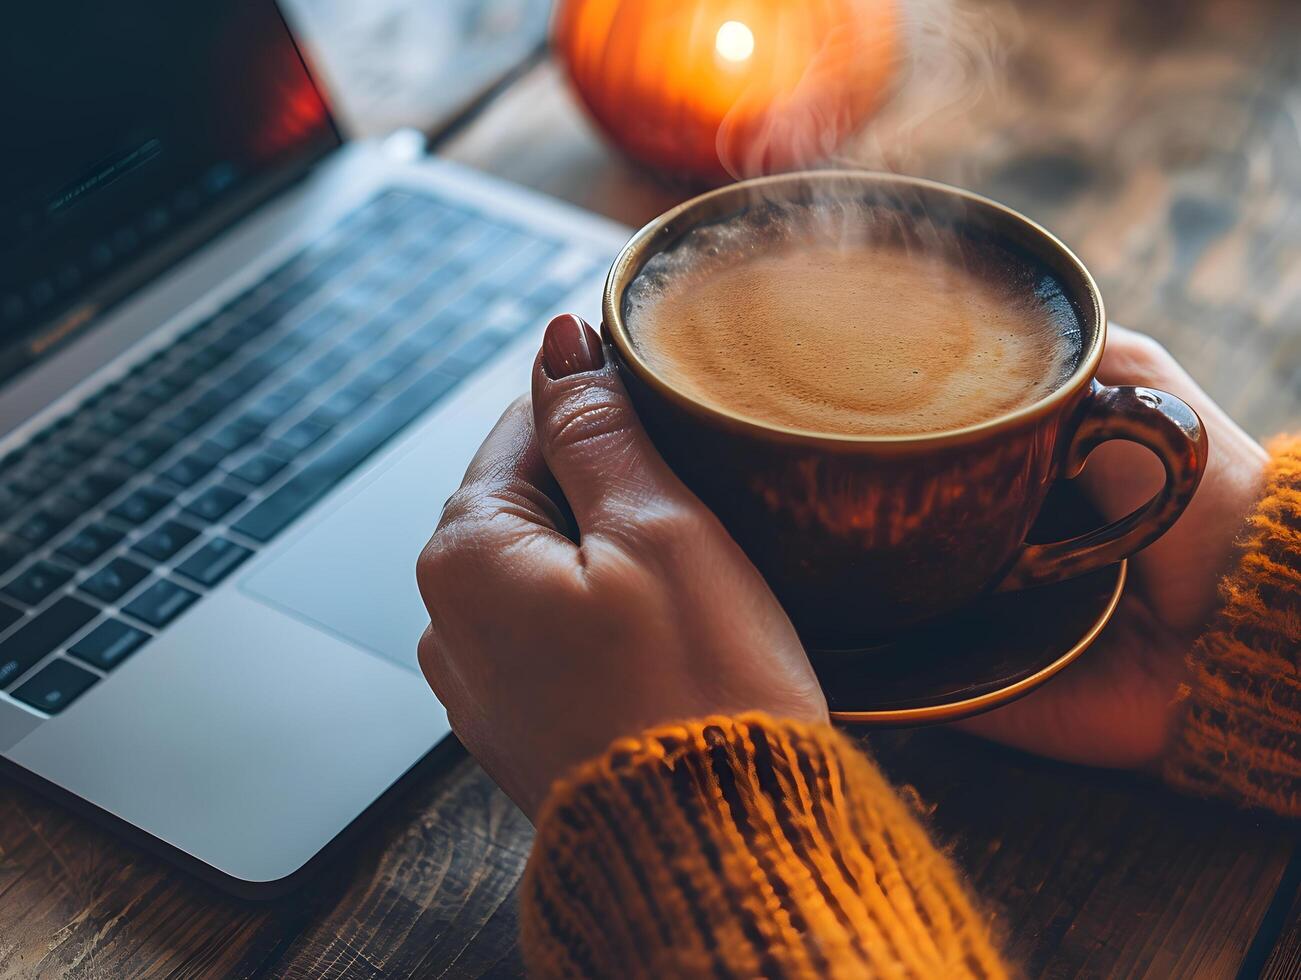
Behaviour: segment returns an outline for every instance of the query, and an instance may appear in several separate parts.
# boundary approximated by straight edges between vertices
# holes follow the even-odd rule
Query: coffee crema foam
[[[963,236],[865,204],[838,202],[828,205],[761,205],[725,221],[695,228],[674,247],[651,258],[626,292],[623,312],[634,344],[653,370],[696,400],[763,423],[833,435],[916,435],[946,431],[990,420],[1043,398],[1073,374],[1081,354],[1081,324],[1057,281],[1043,270],[986,242],[976,246]]]

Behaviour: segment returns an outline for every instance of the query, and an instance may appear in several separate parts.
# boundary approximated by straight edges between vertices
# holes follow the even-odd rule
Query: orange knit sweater
[[[555,787],[538,821],[538,835],[523,887],[523,944],[530,971],[537,977],[1001,977],[1009,974],[991,938],[990,923],[965,891],[959,875],[869,759],[835,730],[749,714],[665,726],[619,742]],[[1189,657],[1190,681],[1165,776],[1173,786],[1301,817],[1301,676],[1301,439],[1279,447],[1237,569],[1224,580],[1224,609]]]

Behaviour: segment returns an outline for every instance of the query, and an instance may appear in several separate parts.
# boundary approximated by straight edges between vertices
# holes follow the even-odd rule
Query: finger
[[[1106,347],[1099,371],[1099,379],[1107,385],[1140,385],[1170,392],[1185,401],[1201,418],[1211,441],[1212,469],[1226,463],[1250,473],[1257,468],[1264,452],[1206,393],[1161,344],[1144,334],[1110,323]],[[1119,517],[1141,505],[1160,488],[1165,477],[1160,463],[1150,451],[1130,442],[1115,441],[1104,444],[1092,455],[1081,477],[1087,490],[1108,517]]]
[[[1099,370],[1099,379],[1109,385],[1142,385],[1167,391],[1179,397],[1195,410],[1210,429],[1254,442],[1219,404],[1210,397],[1165,347],[1148,335],[1110,323],[1106,348]]]
[[[507,408],[469,464],[460,487],[445,504],[438,526],[440,530],[452,523],[469,519],[490,519],[500,515],[549,531],[567,535],[571,522],[559,489],[543,458],[534,431],[532,413],[527,396],[522,396]]]
[[[1104,383],[1141,385],[1167,391],[1186,401],[1201,418],[1210,446],[1206,470],[1195,496],[1172,529],[1133,559],[1134,584],[1145,589],[1160,614],[1175,628],[1196,633],[1215,603],[1216,578],[1232,556],[1232,544],[1250,503],[1257,497],[1266,456],[1263,449],[1218,406],[1159,343],[1140,333],[1111,325],[1099,376]],[[1151,452],[1132,443],[1113,441],[1102,444],[1089,458],[1080,479],[1103,515],[1112,520],[1136,509],[1161,488],[1164,478],[1162,466]]]
[[[1183,678],[1183,643],[1145,604],[1131,593],[1124,598],[1116,616],[1087,653],[1041,687],[1009,704],[955,723],[953,727],[1029,752],[1081,764],[1119,768],[1147,768],[1159,759],[1167,745],[1177,688]]]
[[[625,530],[653,516],[656,511],[695,501],[654,448],[639,420],[613,364],[606,359],[596,332],[579,318],[566,314],[551,321],[533,372],[533,413],[540,451],[569,504],[582,534],[598,533],[603,529]]]
[[[471,462],[461,487],[447,500],[437,528],[419,556],[416,571],[418,586],[435,627],[450,595],[462,592],[467,583],[483,582],[500,584],[511,577],[539,575],[543,570],[574,567],[578,562],[577,548],[567,533],[569,522],[565,511],[557,502],[558,491],[545,466],[533,434],[531,411],[523,398],[508,408]]]
[[[1140,506],[1161,488],[1164,476],[1161,464],[1149,450],[1134,443],[1116,440],[1105,443],[1092,454],[1082,474],[1082,482],[1102,513],[1110,519],[1121,517]],[[1168,353],[1152,337],[1109,323],[1106,347],[1098,374],[1099,380],[1106,385],[1140,385],[1171,392],[1186,400],[1196,386]]]

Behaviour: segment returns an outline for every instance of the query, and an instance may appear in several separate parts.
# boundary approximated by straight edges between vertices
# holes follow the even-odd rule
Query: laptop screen
[[[44,0],[7,5],[0,34],[0,382],[85,328],[102,307],[135,286],[251,204],[258,189],[271,186],[339,142],[325,103],[312,82],[273,0]]]

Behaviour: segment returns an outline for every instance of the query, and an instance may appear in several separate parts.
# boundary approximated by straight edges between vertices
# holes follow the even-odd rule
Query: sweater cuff
[[[720,977],[996,977],[1006,973],[989,936],[989,919],[975,910],[952,867],[870,760],[832,728],[748,714],[665,726],[622,741],[557,785],[538,819],[538,835],[524,880],[522,938],[529,969],[535,976]]]
[[[1297,664],[1301,645],[1301,436],[1276,442],[1263,497],[1248,519],[1242,554],[1235,569],[1222,581],[1223,606],[1211,628],[1199,639],[1188,658],[1189,678],[1179,725],[1163,774],[1170,785],[1197,795],[1222,797],[1245,805],[1263,807],[1285,817],[1301,818],[1301,673]]]

